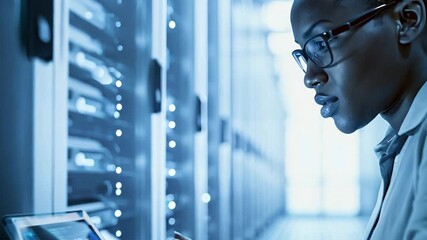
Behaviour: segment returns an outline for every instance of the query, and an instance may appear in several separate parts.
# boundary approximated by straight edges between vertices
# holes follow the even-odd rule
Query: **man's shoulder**
[[[420,124],[419,125],[419,129],[424,132],[426,132],[427,130],[427,114],[425,114],[422,119]]]
[[[407,133],[413,140],[411,141],[412,145],[410,148],[414,150],[413,148],[422,149],[427,149],[427,114],[426,114],[418,126]]]

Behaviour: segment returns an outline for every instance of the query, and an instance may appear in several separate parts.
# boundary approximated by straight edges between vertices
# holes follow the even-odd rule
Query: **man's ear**
[[[426,12],[425,5],[423,0],[411,0],[409,1],[403,1],[398,8],[399,13],[398,28],[399,42],[402,44],[406,44],[411,43],[414,39],[418,37],[423,30],[425,26],[426,22]]]

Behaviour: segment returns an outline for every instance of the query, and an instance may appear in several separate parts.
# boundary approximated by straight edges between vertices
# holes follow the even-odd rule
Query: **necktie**
[[[399,136],[391,131],[387,136],[375,149],[376,153],[379,158],[379,162],[381,175],[384,183],[384,192],[383,197],[384,197],[389,187],[393,170],[394,161],[395,157],[399,154],[408,136],[406,135]]]

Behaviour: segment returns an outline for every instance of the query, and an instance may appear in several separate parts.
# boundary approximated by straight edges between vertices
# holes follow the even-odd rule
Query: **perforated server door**
[[[151,95],[147,78],[151,46],[150,39],[151,23],[150,19],[151,5],[148,1],[136,0],[71,0],[69,4],[69,68],[68,91],[68,182],[67,203],[68,209],[85,209],[105,236],[123,239],[150,239],[150,213],[150,172],[151,126],[150,117],[153,110]]]
[[[166,116],[168,124],[166,154],[166,166],[168,173],[166,181],[166,215],[167,237],[173,236],[173,231],[177,230],[192,238],[195,236],[195,206],[194,197],[195,193],[194,176],[194,147],[195,117],[194,74],[193,68],[194,64],[194,40],[193,35],[194,31],[193,27],[193,1],[189,0],[184,1],[168,0],[168,19],[167,44],[168,54],[167,83],[167,99],[168,111]]]
[[[166,216],[167,236],[172,237],[174,229],[193,239],[207,239],[207,233],[206,227],[207,205],[203,201],[208,202],[210,197],[207,192],[206,167],[207,156],[206,147],[206,131],[203,126],[204,107],[206,100],[206,70],[207,52],[206,20],[207,16],[206,1],[197,1],[187,0],[183,1],[173,0],[168,0],[167,23],[167,110],[166,118],[167,124],[166,166],[167,170],[166,189]]]

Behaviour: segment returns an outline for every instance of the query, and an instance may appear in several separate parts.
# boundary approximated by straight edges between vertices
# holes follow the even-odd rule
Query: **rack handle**
[[[197,132],[201,132],[203,127],[202,120],[202,102],[199,96],[196,95],[195,98],[195,124],[196,130]]]
[[[152,59],[150,63],[149,72],[149,82],[148,84],[149,92],[151,96],[150,98],[152,110],[153,113],[157,113],[161,112],[162,92],[161,84],[162,76],[162,68],[160,64],[156,59]]]
[[[53,17],[54,15],[54,0],[27,0],[25,5],[27,14],[27,32],[28,36],[27,41],[27,53],[30,58],[34,57],[39,58],[47,62],[52,61],[53,57],[53,47],[54,25]]]

